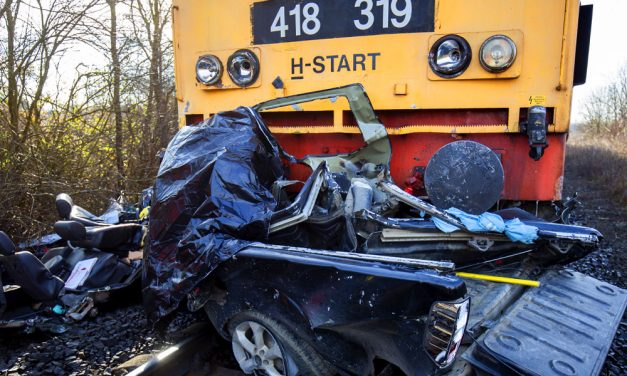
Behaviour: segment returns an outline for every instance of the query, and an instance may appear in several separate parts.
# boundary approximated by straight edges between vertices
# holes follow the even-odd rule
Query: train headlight
[[[509,68],[515,60],[516,56],[516,45],[510,38],[504,35],[494,35],[484,41],[480,49],[479,55],[481,64],[484,69],[490,72],[495,73],[501,72]]]
[[[441,77],[448,78],[456,77],[464,72],[470,63],[472,54],[471,49],[467,41],[463,38],[457,35],[447,35],[437,40],[431,48],[429,55],[429,64],[434,73]]]
[[[229,57],[227,65],[227,71],[232,81],[237,85],[241,87],[246,87],[252,85],[257,80],[259,73],[259,61],[256,55],[250,50],[243,49],[235,52]]]
[[[216,56],[212,55],[206,55],[199,57],[199,58],[196,64],[196,76],[198,81],[205,85],[212,85],[217,83],[220,79],[222,75],[223,71],[222,63],[220,61]]]

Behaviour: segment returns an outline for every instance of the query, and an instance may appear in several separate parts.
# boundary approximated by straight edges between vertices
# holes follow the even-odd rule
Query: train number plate
[[[253,3],[251,9],[253,40],[254,44],[265,44],[320,39],[401,33],[430,32],[434,31],[434,0],[271,0]]]

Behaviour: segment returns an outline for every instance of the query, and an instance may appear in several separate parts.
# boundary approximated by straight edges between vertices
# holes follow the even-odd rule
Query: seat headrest
[[[16,249],[16,247],[12,241],[6,233],[2,231],[0,231],[0,254],[4,256],[10,256],[14,254]]]
[[[62,193],[56,196],[55,203],[59,214],[62,219],[69,219],[72,211],[73,206],[73,202],[70,196],[66,193]]]
[[[83,241],[86,237],[86,229],[84,225],[78,222],[74,221],[57,221],[54,225],[54,230],[62,239],[70,241]]]

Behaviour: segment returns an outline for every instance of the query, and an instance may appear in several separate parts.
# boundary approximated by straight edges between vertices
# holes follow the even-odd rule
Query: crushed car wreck
[[[516,208],[484,213],[464,207],[438,207],[397,187],[388,175],[392,152],[385,128],[378,120],[361,84],[283,98],[218,114],[203,123],[182,128],[168,146],[157,177],[149,227],[149,252],[145,252],[144,301],[148,315],[155,323],[176,309],[185,299],[190,310],[204,309],[217,330],[231,342],[235,356],[243,372],[276,375],[373,374],[381,362],[410,375],[423,375],[473,369],[490,374],[598,374],[627,302],[626,291],[577,273],[547,267],[570,262],[594,250],[602,235],[594,229],[561,223],[550,223]],[[264,123],[261,113],[275,108],[345,96],[365,141],[364,147],[349,154],[310,156],[297,160],[282,149]],[[297,162],[310,166],[312,173],[306,182],[289,180],[289,164]],[[502,284],[485,281],[491,277],[506,277],[515,283]],[[539,288],[524,289],[525,280],[539,280]],[[461,272],[472,272],[477,279],[460,278]],[[488,149],[479,144],[462,148]]]

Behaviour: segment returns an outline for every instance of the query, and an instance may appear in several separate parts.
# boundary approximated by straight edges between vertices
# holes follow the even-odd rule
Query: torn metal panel
[[[288,247],[283,247],[279,246],[253,243],[249,246],[270,250],[274,250],[286,252],[300,253],[308,255],[314,255],[334,257],[340,259],[348,259],[399,265],[414,267],[427,268],[445,271],[451,271],[455,268],[455,264],[451,262],[426,260],[379,255],[355,253],[336,251],[329,251],[306,248]]]
[[[307,156],[300,161],[314,169],[325,160],[331,173],[346,172],[350,174],[353,170],[352,165],[361,165],[364,160],[378,165],[389,166],[391,158],[391,145],[386,130],[382,123],[378,120],[371,103],[362,85],[355,84],[338,88],[280,98],[261,103],[253,108],[259,112],[316,100],[340,97],[346,98],[367,146],[349,154],[330,156]]]
[[[321,164],[316,169],[309,180],[292,203],[286,208],[273,214],[269,230],[270,233],[276,232],[305,221],[311,216],[317,198],[324,181],[323,175],[325,164]]]
[[[260,112],[277,108],[284,107],[317,100],[338,97],[345,97],[348,101],[351,110],[357,122],[366,143],[371,144],[379,140],[388,138],[385,128],[378,119],[362,85],[358,84],[354,84],[338,88],[313,92],[270,100],[259,104],[253,107],[256,111]]]
[[[390,194],[394,196],[406,204],[423,211],[452,225],[461,229],[465,228],[462,222],[450,215],[444,211],[439,209],[433,205],[426,202],[417,197],[413,196],[408,193],[403,191],[399,187],[388,181],[382,181],[380,184],[381,188]]]
[[[484,239],[492,241],[506,241],[509,239],[505,236],[500,234],[489,234],[482,237],[471,234],[458,232],[449,233],[433,232],[420,232],[407,230],[383,229],[381,236],[381,241],[386,242],[422,241],[448,241],[455,240],[472,241],[476,239],[480,240]]]

